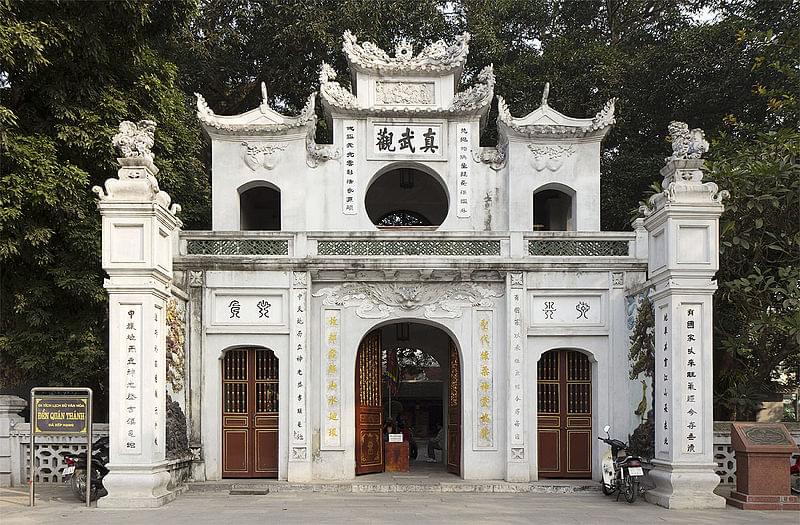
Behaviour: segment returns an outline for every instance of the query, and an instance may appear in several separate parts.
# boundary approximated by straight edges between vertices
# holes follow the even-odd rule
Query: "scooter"
[[[606,425],[603,430],[607,433],[607,438],[599,437],[597,438],[611,447],[602,458],[602,492],[607,496],[617,493],[617,500],[620,494],[624,494],[625,500],[629,503],[634,503],[640,494],[645,494],[641,483],[644,473],[642,466],[642,461],[640,457],[627,454],[627,444],[619,440],[611,439],[609,434],[610,426]]]
[[[800,456],[797,456],[794,464],[790,468],[791,490],[792,493],[800,494]]]
[[[109,441],[106,436],[97,440],[92,446],[92,458],[89,478],[91,482],[87,484],[87,468],[86,453],[64,455],[66,465],[62,472],[64,482],[69,483],[75,496],[82,501],[86,500],[87,485],[90,485],[90,494],[91,502],[108,494],[103,485],[102,480],[108,472],[107,465],[109,461]]]

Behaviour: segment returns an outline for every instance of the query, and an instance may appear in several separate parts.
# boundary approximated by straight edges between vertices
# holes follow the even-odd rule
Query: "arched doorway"
[[[575,231],[575,205],[574,192],[569,188],[558,184],[550,184],[538,189],[533,196],[533,230],[538,231]]]
[[[273,185],[262,181],[255,181],[239,188],[240,208],[240,229],[244,231],[256,230],[277,231],[281,230],[281,197],[280,190]]]
[[[445,188],[438,178],[427,172],[413,167],[400,166],[392,168],[376,177],[367,190],[365,198],[366,211],[371,221],[380,228],[423,228],[434,229],[444,221],[448,213],[448,196]]]
[[[539,476],[543,478],[592,478],[592,365],[587,355],[576,350],[558,349],[545,352],[538,361],[538,456]]]
[[[442,329],[429,324],[409,322],[396,322],[376,328],[364,337],[360,344],[356,358],[355,395],[356,475],[383,472],[385,468],[384,455],[384,424],[389,421],[399,427],[397,431],[404,434],[406,439],[413,438],[417,451],[417,456],[411,455],[410,463],[412,471],[441,469],[460,476],[461,469],[461,362],[458,349],[452,338]]]
[[[273,351],[268,348],[233,348],[225,352],[222,362],[222,476],[229,478],[278,478],[278,447],[279,393],[278,360]]]

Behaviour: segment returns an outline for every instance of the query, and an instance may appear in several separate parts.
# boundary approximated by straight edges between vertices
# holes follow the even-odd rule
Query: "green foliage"
[[[90,187],[115,175],[114,151],[109,141],[121,120],[149,118],[159,123],[156,142],[161,184],[186,211],[183,218],[190,225],[204,225],[208,219],[209,183],[199,158],[200,134],[193,115],[192,100],[177,86],[178,70],[165,56],[166,46],[194,11],[193,2],[151,1],[95,2],[91,4],[80,2],[13,2],[0,2],[0,104],[0,204],[1,325],[0,350],[0,380],[5,389],[34,380],[41,385],[88,385],[102,390],[107,373],[106,303],[100,259],[100,219]]]
[[[629,361],[630,363],[629,378],[633,380],[643,374],[651,379],[654,377],[655,365],[655,351],[654,347],[655,339],[655,323],[653,306],[649,298],[644,297],[637,310],[637,316],[634,327],[633,332],[630,337]]]
[[[715,298],[715,356],[719,401],[733,419],[751,417],[757,401],[765,394],[779,387],[797,386],[800,363],[800,229],[797,224],[800,200],[800,132],[785,129],[775,133],[757,133],[735,137],[723,135],[716,142],[708,174],[719,186],[730,190],[732,195],[720,222],[721,237],[720,270],[717,277],[720,288]]]

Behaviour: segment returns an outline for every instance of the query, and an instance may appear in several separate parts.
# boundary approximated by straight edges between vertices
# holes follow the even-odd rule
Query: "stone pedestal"
[[[723,210],[721,200],[727,195],[710,182],[703,183],[701,154],[708,149],[700,130],[689,131],[685,124],[673,122],[670,126],[675,153],[662,170],[664,192],[652,196],[645,210],[644,228],[648,231],[648,276],[655,290],[652,298],[655,312],[655,395],[654,404],[656,423],[654,468],[649,474],[657,487],[647,492],[647,500],[669,509],[724,508],[725,500],[713,492],[720,480],[715,470],[713,443],[713,323],[712,301],[716,286],[714,275],[718,268],[718,219]]]
[[[114,137],[114,143],[126,156],[120,159],[119,178],[106,180],[104,188],[93,188],[100,198],[99,207],[102,217],[102,266],[109,276],[104,285],[109,294],[109,432],[110,454],[109,472],[103,481],[109,495],[98,500],[98,507],[158,507],[174,498],[167,488],[170,480],[165,454],[166,376],[166,302],[171,296],[173,245],[181,224],[175,215],[179,209],[165,192],[160,191],[155,176],[158,172],[149,149],[153,142],[154,122],[143,121],[137,124],[127,122],[120,125],[120,133]]]
[[[0,395],[0,487],[12,487],[14,476],[12,472],[13,467],[12,454],[17,451],[12,451],[10,433],[11,429],[19,423],[24,421],[24,418],[18,414],[28,406],[27,400],[11,395]]]
[[[737,471],[737,486],[727,499],[729,504],[742,509],[751,510],[800,510],[800,500],[791,494],[790,484],[789,459],[797,449],[792,437],[782,424],[733,423],[731,430],[731,441],[736,454]]]

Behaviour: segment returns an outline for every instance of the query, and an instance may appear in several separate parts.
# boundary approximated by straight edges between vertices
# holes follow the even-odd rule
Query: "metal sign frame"
[[[86,506],[91,507],[91,476],[93,425],[93,392],[91,388],[81,387],[36,387],[31,389],[30,396],[30,426],[31,432],[29,478],[29,504],[32,508],[35,504],[35,483],[36,469],[35,444],[37,425],[36,398],[41,399],[45,397],[58,397],[79,396],[88,398],[86,422],[84,430],[87,439],[86,474],[87,478],[86,487]],[[38,433],[44,435],[81,435],[84,433],[74,432],[67,432],[46,431]],[[51,393],[45,396],[45,392]]]

